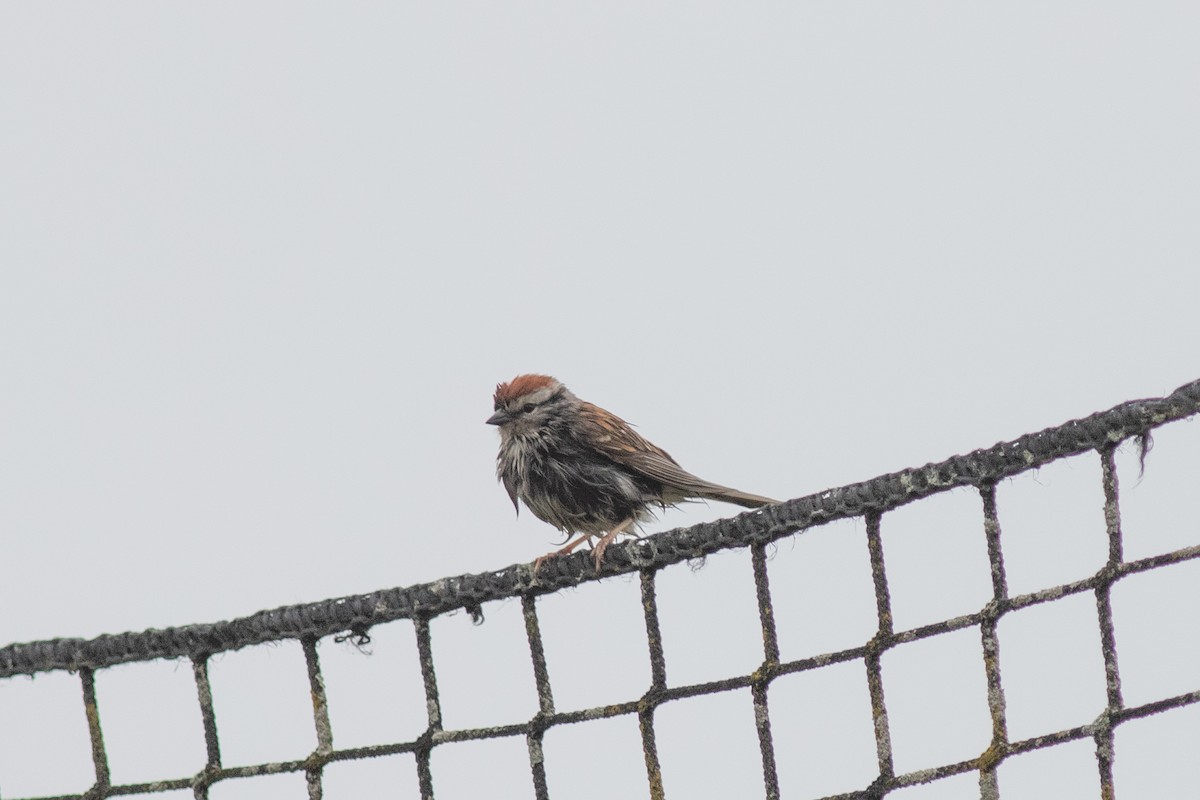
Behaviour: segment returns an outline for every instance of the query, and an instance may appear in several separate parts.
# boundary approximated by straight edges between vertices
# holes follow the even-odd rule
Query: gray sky
[[[1200,10],[1193,3],[1015,4],[869,3],[337,4],[9,3],[0,8],[0,376],[0,530],[4,543],[0,643],[178,625],[529,561],[557,542],[553,529],[513,510],[493,474],[496,432],[484,424],[495,382],[543,370],[629,420],[696,474],[749,491],[790,498],[981,447],[1196,379],[1200,277]],[[648,685],[636,582],[617,579],[541,602],[559,708],[633,699]],[[976,496],[962,491],[904,509],[884,522],[899,628],[977,609],[987,589]],[[861,788],[874,774],[864,678],[850,668],[777,683],[771,698],[788,798]],[[896,654],[890,695],[899,771],[977,756],[988,738],[976,633]],[[786,658],[863,642],[871,625],[862,524],[844,523],[781,542],[773,564]],[[1014,738],[1091,722],[1104,703],[1092,604],[1085,597],[1015,621],[1004,668],[1027,694],[1008,697]],[[1099,469],[1087,455],[1000,487],[1014,593],[1085,575],[1097,567]],[[671,683],[744,674],[758,661],[748,560],[743,552],[664,572],[660,590]],[[97,678],[117,782],[192,774],[204,760],[189,669],[166,662],[107,671]],[[298,645],[231,653],[213,664],[226,764],[303,756],[314,744]],[[0,682],[0,792],[9,797],[85,790],[91,770],[74,676]],[[518,721],[535,711],[517,602],[490,607],[480,628],[458,615],[434,623],[448,727]],[[736,693],[664,707],[659,740],[670,796],[752,796],[762,790],[748,697]],[[415,668],[410,627],[378,630],[372,659],[325,641],[336,745],[402,740],[424,727],[420,683],[393,678]],[[1154,642],[1127,656],[1142,701],[1197,688],[1177,675],[1198,653],[1166,632],[1200,610],[1197,571],[1184,566],[1138,582],[1118,608],[1130,637]],[[1162,433],[1141,485],[1131,455],[1120,461],[1135,520],[1130,558],[1196,543],[1200,532],[1178,496],[1194,483],[1198,434],[1186,422]],[[546,765],[556,797],[642,796],[646,786],[634,719],[553,730]],[[1190,709],[1139,723],[1117,740],[1121,796],[1165,796],[1187,785],[1169,755],[1200,734],[1200,713]],[[525,744],[517,739],[435,751],[438,798],[528,796]],[[1087,741],[1006,763],[1001,788],[1023,797],[1095,797],[1093,748]],[[417,792],[410,759],[331,767],[326,796]],[[303,797],[302,775],[221,784],[212,797]],[[735,510],[715,503],[667,513],[653,531],[715,518]],[[900,793],[904,800],[974,796],[970,777]],[[903,707],[935,693],[949,717]],[[731,731],[718,755],[706,730]]]

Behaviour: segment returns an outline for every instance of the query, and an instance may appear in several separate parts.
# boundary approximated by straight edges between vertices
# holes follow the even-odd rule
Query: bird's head
[[[553,377],[536,374],[520,375],[508,382],[498,384],[494,394],[494,414],[486,420],[487,424],[499,426],[502,434],[528,434],[542,428],[574,398],[566,387]]]

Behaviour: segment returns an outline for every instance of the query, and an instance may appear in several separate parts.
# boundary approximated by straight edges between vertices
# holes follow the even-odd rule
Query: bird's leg
[[[596,566],[596,570],[599,571],[601,567],[604,552],[608,546],[616,537],[625,532],[634,524],[635,519],[631,517],[618,525],[604,535],[593,548],[593,558]]]
[[[568,555],[581,544],[586,540],[590,542],[594,535],[592,534],[583,534],[559,550],[553,551],[537,558],[533,563],[533,572],[535,576],[544,562],[548,559]]]

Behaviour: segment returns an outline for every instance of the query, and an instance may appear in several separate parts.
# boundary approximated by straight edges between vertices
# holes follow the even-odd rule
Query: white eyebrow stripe
[[[513,405],[520,406],[528,403],[532,403],[536,405],[543,403],[556,393],[559,387],[555,386],[549,386],[522,396],[515,401]]]

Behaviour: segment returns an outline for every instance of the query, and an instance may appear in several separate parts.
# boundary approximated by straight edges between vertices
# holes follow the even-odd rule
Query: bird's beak
[[[500,426],[510,421],[512,417],[506,410],[498,410],[486,420],[486,424]]]

